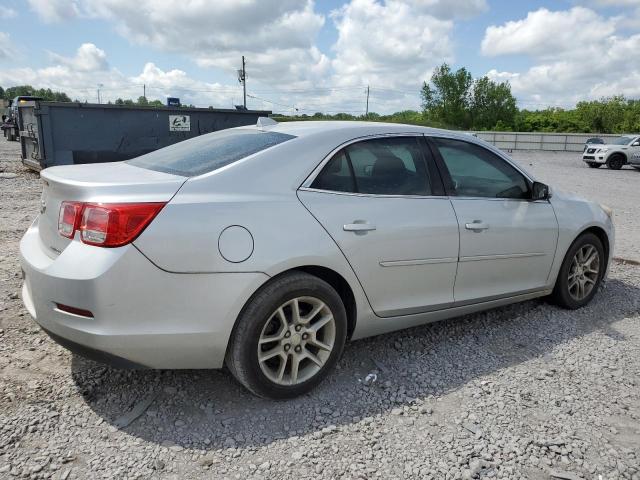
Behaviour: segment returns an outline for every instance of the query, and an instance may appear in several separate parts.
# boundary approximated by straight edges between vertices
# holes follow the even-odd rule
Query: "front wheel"
[[[323,380],[335,365],[343,351],[347,333],[347,319],[344,305],[339,295],[329,284],[314,276],[301,272],[292,272],[278,277],[266,285],[251,298],[241,314],[232,334],[226,357],[226,364],[237,380],[251,392],[262,397],[277,399],[293,398],[311,390]]]
[[[609,169],[616,170],[620,170],[624,165],[626,163],[624,157],[618,154],[611,156],[607,161],[607,165]]]
[[[557,278],[552,297],[557,304],[565,308],[572,309],[581,308],[590,302],[598,290],[604,274],[606,263],[603,245],[600,239],[592,233],[586,233],[577,238],[569,249],[564,259]]]

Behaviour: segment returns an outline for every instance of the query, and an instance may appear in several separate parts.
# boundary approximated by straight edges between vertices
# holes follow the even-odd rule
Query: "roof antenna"
[[[257,121],[257,125],[260,129],[264,129],[267,127],[273,126],[278,124],[278,122],[271,118],[267,117],[259,117]]]

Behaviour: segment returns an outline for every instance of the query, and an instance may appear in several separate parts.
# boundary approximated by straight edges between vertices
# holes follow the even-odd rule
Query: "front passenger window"
[[[525,177],[507,162],[483,147],[464,141],[441,138],[432,138],[439,151],[452,180],[456,196],[475,197],[504,198],[526,199],[531,197],[529,185]]]

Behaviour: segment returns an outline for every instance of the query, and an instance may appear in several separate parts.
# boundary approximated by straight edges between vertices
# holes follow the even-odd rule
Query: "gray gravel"
[[[640,479],[640,266],[615,264],[608,284],[589,307],[575,312],[564,311],[539,300],[349,344],[335,374],[312,394],[289,402],[269,402],[249,395],[223,371],[117,371],[74,356],[49,340],[31,321],[17,297],[20,282],[17,255],[19,238],[37,212],[40,185],[37,176],[24,170],[16,160],[17,145],[0,141],[0,172],[18,174],[0,179],[0,478],[157,478],[168,479],[191,478],[371,478],[466,479],[479,478],[548,479],[553,478]],[[517,155],[533,163],[531,169],[555,184],[572,183],[588,191],[588,182],[595,183],[592,194],[617,209],[625,203],[598,186],[615,183],[621,199],[638,195],[624,177],[640,178],[635,171],[610,172],[578,168],[572,158],[555,154]],[[628,225],[619,233],[620,251],[631,254],[636,226],[630,210],[619,208],[616,222]]]

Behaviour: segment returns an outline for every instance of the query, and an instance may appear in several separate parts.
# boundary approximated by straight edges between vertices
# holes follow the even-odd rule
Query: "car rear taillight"
[[[66,201],[61,204],[58,223],[58,230],[61,235],[68,238],[73,238],[78,227],[83,204],[79,202],[70,202]]]
[[[61,206],[59,221],[59,233],[67,238],[73,238],[76,230],[80,232],[80,239],[86,244],[105,247],[117,247],[125,245],[133,241],[148,225],[163,207],[166,203],[133,203],[107,204],[63,202]]]

